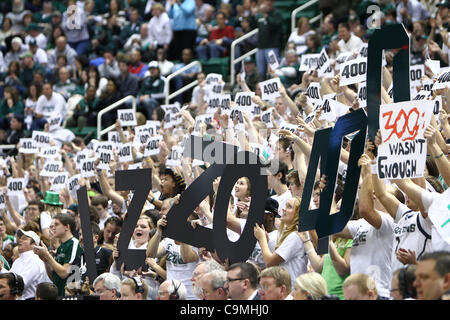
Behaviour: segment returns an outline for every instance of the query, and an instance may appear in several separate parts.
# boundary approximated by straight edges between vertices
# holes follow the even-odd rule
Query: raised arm
[[[450,185],[450,164],[448,160],[446,155],[439,146],[436,141],[436,130],[431,124],[425,129],[424,136],[427,140],[428,144],[428,150],[430,154],[434,159],[439,171],[447,185]]]
[[[165,253],[165,249],[160,243],[162,235],[162,231],[165,226],[167,225],[167,221],[164,216],[162,218],[158,220],[157,225],[157,230],[153,237],[149,240],[146,253],[147,257],[153,258],[158,257],[162,257]]]

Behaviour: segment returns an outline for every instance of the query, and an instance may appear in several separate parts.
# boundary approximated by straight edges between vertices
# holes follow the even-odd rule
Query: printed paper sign
[[[360,108],[368,106],[367,105],[367,91],[366,82],[364,82],[359,84],[357,96],[358,98],[359,106]]]
[[[46,148],[42,148],[40,154],[42,157],[47,158],[51,158],[49,159],[55,158],[58,154],[59,148],[57,147],[48,147]]]
[[[442,97],[443,96],[439,95],[433,100],[433,113],[436,120],[439,126],[440,124],[440,120],[439,118],[440,112],[442,109],[443,104],[442,101]]]
[[[131,109],[121,109],[117,110],[117,117],[121,126],[121,127],[132,126],[136,126],[137,124],[136,116],[135,111],[134,111]]]
[[[53,191],[59,191],[65,188],[69,177],[68,172],[60,172],[62,173],[58,173],[53,179],[52,184],[50,189]]]
[[[347,61],[340,65],[340,86],[344,86],[352,84],[359,83],[366,81],[367,65],[367,58],[359,58],[353,60]]]
[[[273,108],[270,108],[269,110],[261,114],[260,118],[262,122],[266,124],[267,128],[274,128],[272,121],[272,116]]]
[[[73,199],[77,199],[76,192],[80,187],[79,182],[80,178],[81,180],[81,176],[80,173],[69,178],[67,182],[67,185],[69,193]]]
[[[170,128],[182,123],[182,119],[180,115],[179,114],[180,110],[180,106],[178,102],[170,105],[161,105],[161,106],[165,112],[164,121],[164,129]]]
[[[159,144],[163,139],[164,138],[160,135],[152,137],[151,137],[146,145],[144,152],[144,156],[147,157],[159,154],[160,151]]]
[[[421,81],[422,83],[422,90],[429,91],[431,92],[434,82],[432,79],[425,80],[425,79]]]
[[[434,84],[432,90],[444,89],[447,85],[448,86],[450,87],[450,70],[446,70],[440,74],[437,80]]]
[[[341,70],[340,69],[341,64],[342,64],[348,60],[353,58],[353,53],[351,52],[343,52],[345,53],[341,53],[336,59],[335,69],[337,70]]]
[[[321,85],[319,82],[311,82],[307,89],[306,95],[309,99],[311,103],[315,105],[322,104],[322,99],[320,91]]]
[[[181,166],[181,159],[183,151],[183,149],[182,148],[178,146],[174,146],[171,150],[169,154],[168,158],[166,162],[166,166],[170,166],[173,167],[177,166]]]
[[[236,106],[232,108],[229,119],[228,127],[233,128],[236,130],[241,131],[245,131],[245,126],[243,112],[247,112],[245,108],[238,106]],[[237,123],[235,126],[234,123],[234,119],[237,119]]]
[[[378,147],[377,166],[377,171],[379,179],[393,179],[414,178],[423,177],[427,150],[426,140],[423,135],[425,128],[430,122],[431,117],[433,110],[433,101],[427,100],[422,100],[418,101],[408,101],[390,104],[380,105],[380,127],[382,139],[382,144]]]
[[[218,108],[221,107],[221,111],[227,114],[231,113],[231,98],[230,94],[210,94],[209,96],[208,103],[208,107],[206,113],[213,114],[218,111]]]
[[[312,70],[316,69],[318,65],[318,61],[320,56],[320,54],[303,54],[301,57],[301,63],[299,69],[299,71],[303,71]]]
[[[134,163],[136,164],[131,164],[128,166],[128,170],[132,170],[141,169],[144,167],[142,167],[142,163]]]
[[[128,162],[133,161],[132,150],[132,143],[128,143],[124,144],[121,144],[118,155],[118,160],[121,164],[123,162]]]
[[[297,130],[297,125],[292,124],[285,122],[280,126],[280,129],[278,130],[285,130],[289,131],[294,134],[295,134],[296,128]]]
[[[115,131],[109,131],[108,134],[108,141],[113,143],[116,144],[122,143],[119,132]],[[125,137],[127,140],[128,141],[130,134],[128,131],[123,131],[123,133]]]
[[[249,114],[252,112],[254,104],[252,100],[252,99],[255,94],[254,92],[237,92],[235,96],[234,103],[235,101],[236,105],[246,110]]]
[[[320,53],[318,61],[318,76],[320,77],[324,75],[326,73],[327,69],[331,67],[331,62],[329,58],[325,49],[326,48],[323,48]]]
[[[45,163],[42,170],[40,171],[40,175],[46,177],[53,177],[57,175],[59,171],[63,166],[61,161],[55,161],[50,159],[45,162]]]
[[[271,49],[268,53],[268,60],[271,70],[275,70],[278,69],[279,65],[277,57],[274,51],[272,50]]]
[[[410,66],[410,85],[413,86],[419,86],[421,83],[421,79],[424,74],[425,74],[424,69],[424,65],[412,65],[414,66]]]
[[[23,194],[23,191],[26,185],[25,184],[25,179],[23,178],[9,178],[7,181],[7,194],[10,195],[18,195]]]
[[[114,158],[114,154],[112,150],[104,149],[100,149],[98,153],[97,154],[99,161],[97,168],[104,170],[106,170],[110,169],[109,165],[110,163]]]
[[[96,176],[95,169],[95,163],[94,165],[95,159],[89,158],[90,159],[86,159],[81,162],[81,177],[86,178]]]
[[[80,170],[82,161],[88,158],[93,156],[94,154],[91,150],[85,149],[84,150],[77,153],[75,157],[75,161],[76,169]]]
[[[3,209],[7,208],[6,207],[5,195],[1,192],[0,193],[0,210]]]
[[[270,155],[269,154],[266,150],[262,144],[253,143],[249,143],[251,149],[259,158],[265,162],[269,159]]]
[[[425,61],[425,65],[430,69],[434,76],[438,76],[441,71],[440,65],[440,61],[438,60],[434,60],[428,59]]]
[[[278,78],[274,78],[259,83],[261,91],[261,99],[264,100],[274,101],[277,97],[281,96],[279,89],[281,86],[280,79]]]
[[[55,114],[51,114],[53,115],[48,119],[47,120],[49,124],[49,131],[51,132],[55,130],[60,128],[62,123],[63,118],[62,115]]]
[[[431,94],[431,91],[428,91],[422,90],[412,99],[415,101],[420,100],[424,100],[428,98]]]
[[[45,132],[34,130],[32,134],[32,138],[34,142],[37,147],[46,147],[50,146],[50,142],[52,138],[52,135],[46,132]]]
[[[156,135],[157,133],[157,131],[161,129],[161,122],[157,120],[147,120],[146,123],[147,126],[152,127],[154,128],[152,134],[152,135]]]
[[[19,152],[25,154],[35,154],[39,152],[38,146],[36,145],[35,141],[31,138],[21,138],[19,142],[20,144]]]
[[[197,115],[195,119],[194,132],[200,133],[200,123],[209,124],[212,122],[213,118],[213,114],[200,114],[202,115]]]
[[[367,58],[368,54],[368,43],[364,43],[361,47],[359,51],[358,52],[358,58]]]
[[[211,94],[222,94],[223,89],[225,84],[223,83],[212,83],[214,84],[206,85],[205,86],[205,90]]]
[[[331,99],[326,99],[323,104],[322,107],[322,113],[320,119],[321,120],[334,121],[338,118],[344,115],[348,112],[349,107],[335,100]]]
[[[221,74],[213,73],[209,73],[206,78],[205,81],[207,85],[216,84],[221,83],[222,79],[222,75]]]

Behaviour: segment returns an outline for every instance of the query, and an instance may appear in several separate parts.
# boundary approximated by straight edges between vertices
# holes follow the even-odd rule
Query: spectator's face
[[[99,281],[95,284],[94,289],[95,293],[100,296],[100,300],[117,300],[116,292],[114,289],[112,290],[107,289],[104,285],[104,281],[102,280],[100,281]]]
[[[314,190],[313,195],[313,200],[314,204],[318,209],[320,202],[320,189],[318,188]]]
[[[275,279],[271,277],[262,277],[259,282],[260,287],[259,291],[260,297],[261,295],[261,300],[282,300],[284,299],[283,294],[283,287],[277,287]]]
[[[43,93],[49,100],[53,93],[53,91],[51,85],[47,84],[46,83],[43,87]]]
[[[203,295],[205,300],[224,300],[226,299],[226,295],[223,288],[214,289],[212,285],[212,278],[210,275],[206,275],[201,278],[200,283]]]
[[[113,81],[109,80],[107,84],[107,91],[109,94],[113,94],[116,88],[116,87]]]
[[[21,122],[19,122],[16,118],[12,118],[10,124],[10,128],[13,130],[20,130],[21,128]]]
[[[338,30],[338,34],[339,38],[347,42],[350,37],[350,32],[346,27],[340,26],[339,26]]]
[[[66,46],[66,41],[64,37],[59,37],[56,42],[56,46],[59,51],[64,51],[64,50]]]
[[[391,283],[391,289],[390,296],[391,296],[393,300],[402,300],[403,298],[403,297],[400,291],[399,286],[398,275],[394,277],[393,276]]]
[[[296,215],[296,209],[295,205],[296,199],[294,198],[292,198],[287,201],[285,208],[283,208],[283,214],[281,218],[281,221],[287,223],[291,223],[294,219]]]
[[[148,33],[148,26],[147,24],[143,24],[141,25],[140,34],[142,38],[143,38],[147,37]]]
[[[145,242],[149,240],[149,238],[150,228],[148,223],[147,220],[143,219],[139,219],[134,231],[133,238],[138,242]]]
[[[149,69],[151,77],[155,77],[154,78],[159,76],[159,68],[155,68],[153,67]]]
[[[128,64],[124,62],[120,62],[119,65],[120,72],[123,74],[126,74],[128,71]]]
[[[204,298],[201,285],[200,286],[200,281],[203,276],[206,272],[206,270],[203,263],[202,263],[198,265],[197,265],[192,274],[191,280],[192,284],[192,289],[194,294],[201,299],[203,299]]]
[[[170,284],[170,282],[166,281],[159,286],[157,300],[169,300],[169,291],[168,291]]]
[[[302,196],[302,192],[303,190],[302,186],[297,186],[294,181],[294,179],[289,179],[289,189],[293,197],[294,196]]]
[[[53,233],[56,238],[62,238],[66,233],[66,227],[61,223],[62,222],[56,219],[53,219],[54,223],[53,224]]]
[[[28,205],[28,206],[25,211],[25,218],[26,222],[28,222],[32,220],[37,217],[40,213],[39,211],[39,207],[36,205]],[[33,190],[32,188],[29,190]]]
[[[152,9],[152,14],[155,16],[159,17],[161,14],[162,13],[160,9],[155,7],[155,8]]]
[[[10,293],[10,288],[8,284],[8,279],[3,278],[1,279],[0,280],[0,300],[12,300],[13,298]]]
[[[248,197],[248,185],[246,179],[242,178],[240,178],[235,185],[235,196],[241,200],[245,200],[246,197]]]
[[[204,73],[198,73],[197,75],[197,79],[199,83],[200,83],[206,79],[206,77]]]
[[[33,248],[34,243],[31,238],[25,235],[22,235],[18,240],[18,247],[19,253],[21,253],[29,251],[33,249]]]
[[[139,17],[138,11],[134,10],[133,9],[130,13],[130,21],[134,23],[138,21]]]
[[[64,83],[65,82],[69,79],[69,71],[68,73],[67,69],[63,68],[61,69],[60,69],[59,73],[59,77],[60,81]]]
[[[12,47],[13,51],[19,51],[21,46],[20,43],[16,42],[12,42]]]
[[[357,286],[352,284],[353,285],[345,286],[347,287],[343,287],[343,291],[345,300],[372,300],[368,293],[367,293],[364,295],[360,292],[358,287]]]
[[[133,51],[131,54],[131,59],[132,63],[136,63],[140,61],[140,55],[138,51]]]
[[[286,107],[281,98],[282,97],[277,97],[275,101],[275,108],[277,112],[281,115],[284,115],[286,112]]]
[[[416,289],[417,293],[417,298],[420,300],[434,300],[438,299],[444,292],[450,288],[450,276],[448,273],[445,277],[441,277],[435,270],[436,260],[422,260],[424,261],[419,261],[415,272],[416,278],[413,284]]]
[[[223,14],[220,14],[216,16],[216,19],[218,27],[221,29],[226,26],[225,25],[226,20]]]
[[[255,68],[255,64],[252,62],[248,62],[244,64],[244,69],[246,74],[248,74],[252,73]]]
[[[228,291],[228,297],[232,299],[233,300],[239,300],[244,295],[245,291],[245,279],[241,280],[240,273],[240,269],[239,267],[228,271],[227,274],[227,282],[225,283],[225,287]]]
[[[121,287],[121,295],[120,300],[139,300],[139,299],[136,293],[129,285],[125,284],[124,283]]]
[[[103,234],[105,243],[109,244],[113,244],[114,240],[114,236],[115,237],[117,233],[119,233],[121,228],[115,224],[111,223],[109,223],[104,227]]]
[[[96,92],[95,88],[91,87],[89,87],[86,92],[86,97],[90,100],[94,99],[95,97]]]
[[[307,291],[302,290],[298,284],[296,282],[294,289],[291,294],[292,294],[294,300],[308,300],[307,293]]]
[[[182,61],[185,63],[190,63],[192,59],[192,54],[190,50],[188,49],[184,49],[182,52]]]
[[[13,246],[10,244],[8,244],[3,250],[3,255],[6,260],[10,260],[12,258],[13,254]]]
[[[175,187],[175,183],[173,179],[170,175],[165,175],[161,181],[161,193],[166,197],[171,197],[173,194]]]
[[[270,11],[273,9],[274,1],[272,0],[265,0],[264,3],[267,7],[269,12]]]

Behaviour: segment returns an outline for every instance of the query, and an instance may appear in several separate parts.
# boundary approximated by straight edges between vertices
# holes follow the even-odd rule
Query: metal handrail
[[[231,66],[230,75],[230,82],[232,86],[234,85],[235,81],[235,71],[234,67],[236,63],[238,63],[247,57],[257,52],[257,48],[256,48],[237,58],[235,58],[235,49],[236,45],[250,37],[254,35],[259,32],[258,28],[256,28],[248,33],[234,40],[231,45],[230,56],[230,62]]]
[[[98,113],[97,118],[97,139],[100,140],[102,135],[110,131],[115,129],[115,125],[112,125],[105,129],[101,130],[101,127],[102,115],[108,112],[109,111],[117,108],[125,102],[129,100],[133,101],[132,102],[132,108],[135,113],[136,111],[136,99],[133,95],[129,95],[114,103],[103,109]]]
[[[198,80],[194,80],[194,81],[190,83],[176,91],[171,94],[169,94],[169,90],[170,90],[169,86],[170,80],[196,65],[200,66],[199,67],[199,71],[201,72],[202,70],[202,66],[200,62],[198,61],[194,61],[167,76],[165,80],[165,86],[164,90],[165,96],[165,104],[169,104],[170,99],[171,99],[188,90],[192,87],[196,86],[198,84]]]
[[[292,11],[291,16],[291,33],[295,31],[296,27],[296,17],[297,13],[304,10],[317,3],[318,3],[318,0],[312,0],[298,7]],[[311,24],[322,18],[322,13],[321,13],[315,17],[311,18],[309,21]]]
[[[12,149],[16,148],[16,144],[3,144],[5,145],[0,145],[0,150],[3,149]]]

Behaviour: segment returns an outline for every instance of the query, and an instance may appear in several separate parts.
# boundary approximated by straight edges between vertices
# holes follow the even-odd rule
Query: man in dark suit
[[[6,132],[1,129],[0,136],[0,144],[15,144],[19,143],[20,139],[24,137],[25,133],[24,132],[24,117],[21,115],[15,114],[11,119],[10,124],[10,128]],[[17,149],[9,149],[11,150],[6,150],[5,154],[9,155],[13,155],[17,154]]]
[[[262,300],[257,290],[258,272],[256,268],[253,264],[246,262],[236,263],[232,265],[228,268],[227,275],[227,280],[224,288],[228,290],[228,297],[232,300]]]

